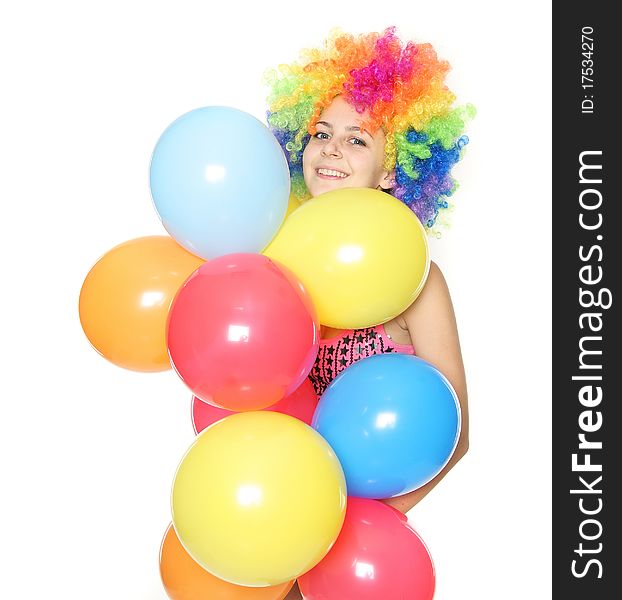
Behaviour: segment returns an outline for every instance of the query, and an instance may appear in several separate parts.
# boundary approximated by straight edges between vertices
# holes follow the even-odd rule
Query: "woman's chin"
[[[323,194],[327,192],[350,187],[344,180],[324,180],[316,182],[310,189],[309,187],[312,197],[314,197]]]

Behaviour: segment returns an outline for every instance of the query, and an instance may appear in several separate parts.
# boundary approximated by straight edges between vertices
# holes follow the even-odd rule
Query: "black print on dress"
[[[309,376],[317,395],[321,396],[333,379],[350,365],[358,360],[373,355],[396,352],[395,347],[386,343],[384,338],[379,333],[376,328],[365,328],[353,330],[320,346],[316,360]]]

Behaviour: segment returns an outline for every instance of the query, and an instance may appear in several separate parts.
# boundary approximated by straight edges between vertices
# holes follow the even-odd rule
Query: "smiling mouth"
[[[317,174],[320,178],[333,180],[340,179],[348,178],[348,174],[337,170],[324,168],[319,168],[315,170]]]

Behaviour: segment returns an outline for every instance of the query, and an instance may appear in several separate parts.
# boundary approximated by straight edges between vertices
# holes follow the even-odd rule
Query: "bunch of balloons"
[[[434,478],[449,460],[458,440],[460,416],[456,395],[448,381],[433,366],[414,356],[391,354],[368,357],[345,369],[318,398],[308,377],[318,352],[320,324],[340,328],[361,328],[385,323],[412,304],[424,285],[430,264],[425,232],[414,214],[396,198],[372,189],[346,189],[329,192],[300,205],[289,198],[289,171],[280,147],[268,128],[249,114],[230,107],[211,106],[190,111],[171,123],[158,140],[151,159],[150,182],[154,206],[169,235],[134,239],[112,249],[93,266],[82,285],[79,306],[81,324],[91,344],[102,356],[120,367],[147,372],[172,368],[192,393],[192,421],[197,435],[182,459],[172,482],[172,521],[165,533],[160,554],[160,572],[167,594],[172,600],[219,599],[275,600],[284,598],[297,579],[305,600],[401,598],[431,600],[434,592],[434,570],[429,552],[404,515],[378,500],[411,492]]]

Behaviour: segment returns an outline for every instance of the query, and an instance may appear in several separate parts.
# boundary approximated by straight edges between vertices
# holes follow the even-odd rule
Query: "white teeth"
[[[317,170],[318,174],[335,177],[344,178],[348,175],[344,173],[339,171],[328,169],[321,168]]]

